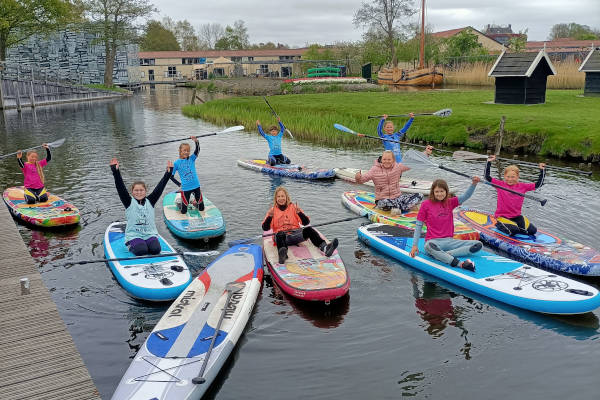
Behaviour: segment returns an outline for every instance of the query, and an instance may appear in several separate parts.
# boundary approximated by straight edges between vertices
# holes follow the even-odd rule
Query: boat
[[[24,186],[7,188],[3,193],[3,199],[13,217],[23,222],[37,227],[50,228],[60,227],[78,224],[80,220],[80,214],[78,208],[56,195],[49,193],[47,202],[39,202],[32,204],[27,204],[24,195]]]
[[[279,164],[272,166],[264,159],[253,159],[251,160],[238,160],[237,164],[244,168],[253,170],[267,174],[299,179],[314,180],[331,179],[335,178],[335,171],[332,169],[317,169],[295,164]]]
[[[203,200],[205,208],[203,211],[199,211],[195,206],[189,205],[186,215],[180,212],[181,197],[181,193],[179,191],[166,194],[163,200],[163,208],[165,224],[174,235],[184,239],[202,239],[206,240],[223,235],[226,230],[225,222],[221,212],[212,202],[203,195]]]

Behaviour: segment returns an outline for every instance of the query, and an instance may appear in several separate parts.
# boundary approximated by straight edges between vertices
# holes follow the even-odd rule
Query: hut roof
[[[579,71],[586,72],[600,72],[600,47],[596,48],[592,48],[583,62],[579,68]]]
[[[537,54],[532,52],[520,53],[508,53],[505,51],[499,56],[489,73],[488,76],[495,77],[530,77],[542,59],[545,59],[553,75],[556,75],[556,71],[547,54],[544,50],[540,50]]]

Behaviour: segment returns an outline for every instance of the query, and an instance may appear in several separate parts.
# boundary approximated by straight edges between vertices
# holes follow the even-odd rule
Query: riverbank
[[[431,117],[419,117],[410,129],[406,140],[482,149],[493,148],[501,115],[506,116],[503,150],[512,152],[600,162],[600,131],[598,127],[598,111],[600,107],[600,98],[581,97],[581,91],[565,90],[547,90],[546,104],[534,105],[503,105],[491,104],[494,98],[494,90],[461,91],[455,90],[437,90],[420,92],[350,93],[331,93],[281,96],[271,98],[270,102],[297,139],[335,147],[350,146],[364,148],[375,148],[381,144],[337,131],[332,126],[336,122],[360,132],[374,135],[378,120],[368,120],[366,116],[373,115],[433,111],[445,108],[453,108],[453,115],[447,118]],[[269,109],[261,97],[235,97],[227,99],[211,101],[201,105],[183,106],[183,114],[189,117],[199,118],[218,124],[242,124],[252,131],[258,118],[266,126],[274,122]],[[403,124],[405,119],[394,120],[397,125]]]

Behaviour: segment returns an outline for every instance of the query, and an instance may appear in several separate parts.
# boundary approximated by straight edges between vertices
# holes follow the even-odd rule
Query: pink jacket
[[[363,183],[372,180],[375,186],[375,200],[398,198],[401,194],[399,182],[403,172],[409,170],[410,168],[400,163],[394,163],[393,167],[389,169],[384,168],[380,161],[376,159],[373,166],[368,172],[361,174],[361,178],[356,183]]]

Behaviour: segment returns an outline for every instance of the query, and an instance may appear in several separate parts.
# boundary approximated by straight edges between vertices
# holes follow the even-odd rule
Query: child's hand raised
[[[116,169],[119,169],[119,163],[117,159],[118,158],[112,158],[109,164],[111,166],[115,165]]]
[[[428,156],[430,156],[432,154],[434,147],[430,145],[427,145],[425,151],[424,149],[424,153]]]
[[[389,117],[388,116],[387,114],[383,114],[382,118],[385,120]]]
[[[18,151],[16,155],[18,159],[21,159],[22,157],[22,151]]]
[[[414,113],[412,112],[410,112],[409,115],[410,118],[414,118]]]
[[[49,147],[47,143],[43,143],[42,146],[43,148],[48,149]]]
[[[477,185],[481,180],[479,176],[473,176],[472,179],[472,183],[473,185]]]
[[[194,141],[194,142],[198,142],[198,140],[196,136],[190,136],[190,139]]]
[[[258,120],[256,120],[256,125],[259,126],[260,126],[260,121]]]
[[[540,163],[539,166],[539,168],[543,170],[544,168],[545,170],[546,164],[547,163]]]
[[[167,163],[167,168],[168,172],[170,169],[171,171],[174,166],[173,162],[170,160],[168,160]]]
[[[493,155],[488,156],[488,157],[487,161],[490,162],[491,162],[495,161],[496,157],[496,156],[492,154]]]

